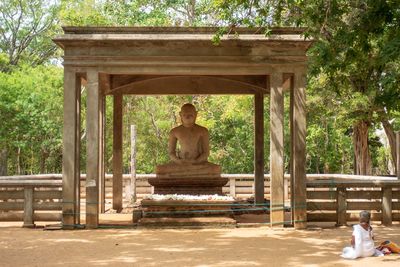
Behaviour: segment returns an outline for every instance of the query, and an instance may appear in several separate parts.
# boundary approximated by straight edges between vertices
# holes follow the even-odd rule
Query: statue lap
[[[160,178],[174,178],[197,177],[220,177],[221,173],[221,166],[219,165],[208,162],[205,162],[197,164],[180,164],[172,162],[156,166],[156,176]]]

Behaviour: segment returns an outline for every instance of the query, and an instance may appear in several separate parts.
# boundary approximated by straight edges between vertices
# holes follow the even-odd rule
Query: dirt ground
[[[291,229],[272,229],[268,227],[221,229],[142,229],[122,228],[66,231],[62,230],[48,231],[41,229],[21,229],[20,224],[0,223],[0,266],[142,266],[243,266],[400,266],[400,255],[392,255],[381,257],[364,258],[355,260],[345,260],[340,257],[341,249],[348,244],[351,233],[351,227],[337,228],[322,228],[314,227],[307,230],[298,231]],[[376,243],[388,239],[400,244],[400,225],[390,227],[374,226],[376,237]]]

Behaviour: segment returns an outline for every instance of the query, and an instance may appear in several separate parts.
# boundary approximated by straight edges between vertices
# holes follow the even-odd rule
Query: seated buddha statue
[[[209,150],[209,134],[207,129],[195,123],[196,122],[197,112],[195,107],[191,104],[186,103],[182,106],[179,114],[181,119],[182,124],[174,128],[170,131],[168,145],[168,153],[170,158],[170,162],[166,164],[156,166],[156,175],[160,178],[173,178],[196,177],[220,177],[221,171],[221,166],[208,162]]]

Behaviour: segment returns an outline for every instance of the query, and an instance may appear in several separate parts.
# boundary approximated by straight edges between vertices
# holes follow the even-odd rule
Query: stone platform
[[[167,196],[154,196],[150,198],[142,200],[139,205],[133,211],[133,222],[140,227],[148,227],[152,228],[157,227],[178,228],[182,227],[184,228],[197,227],[201,228],[206,227],[237,227],[243,224],[242,219],[251,216],[259,216],[262,221],[252,221],[257,224],[264,223],[269,220],[269,202],[266,200],[265,205],[255,205],[246,200],[234,199],[230,197],[218,196],[193,196],[193,198],[185,199],[189,196],[181,196],[177,195]],[[250,224],[244,219],[245,225]]]
[[[236,222],[233,218],[233,213],[231,207],[234,201],[220,200],[152,200],[146,199],[141,201],[140,208],[140,214],[137,212],[133,214],[134,218],[138,223],[138,227],[210,227],[236,227]]]
[[[172,228],[206,228],[210,227],[225,228],[232,228],[236,227],[236,220],[228,217],[217,217],[204,217],[182,218],[143,218],[140,220],[139,227],[152,228],[165,228],[163,227]]]
[[[225,216],[229,217],[233,215],[232,207],[233,201],[220,201],[216,200],[206,201],[202,200],[198,201],[190,200],[142,200],[140,206],[143,218],[168,217],[179,217],[183,218],[194,217],[221,216]]]
[[[214,177],[192,177],[170,178],[165,178],[158,177],[154,178],[149,178],[148,181],[154,188],[154,194],[177,194],[200,195],[213,195],[215,194],[222,195],[222,188],[229,180],[228,178]]]

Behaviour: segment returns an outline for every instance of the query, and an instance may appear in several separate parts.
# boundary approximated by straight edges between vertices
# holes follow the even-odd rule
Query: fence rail
[[[0,177],[0,221],[23,221],[23,227],[30,227],[34,226],[34,221],[61,221],[62,199],[62,193],[61,188],[62,184],[61,177],[50,175],[41,175],[37,177],[33,176],[23,177],[19,176],[15,177]]]
[[[400,221],[400,181],[396,178],[388,180],[367,180],[361,181],[333,179],[327,180],[307,181],[307,220],[321,222],[336,222],[337,225],[346,225],[348,221],[353,221],[358,220],[358,214],[360,210],[370,210],[372,213],[372,220],[380,221],[385,225],[391,225],[393,220]]]
[[[339,226],[357,218],[356,211],[362,209],[373,210],[372,219],[381,220],[386,224],[390,224],[392,220],[400,220],[400,181],[395,177],[384,177],[330,174],[307,174],[307,199],[308,221],[325,221],[336,222]],[[33,226],[35,221],[61,221],[62,199],[62,174],[45,174],[43,175],[9,176],[0,176],[0,221],[23,221],[26,227]],[[227,185],[223,187],[223,192],[238,198],[248,198],[253,196],[254,188],[254,174],[222,174],[230,180]],[[137,199],[141,199],[154,191],[148,182],[148,178],[153,178],[156,174],[137,174],[136,179],[136,193]],[[123,189],[124,207],[131,203],[132,186],[130,174],[124,174],[123,179],[124,191]],[[112,175],[108,173],[105,177],[105,205],[109,210],[112,205]],[[290,205],[290,175],[286,174],[284,181],[286,205]],[[270,199],[270,175],[266,173],[264,185],[264,197]],[[86,175],[81,174],[81,202],[85,204],[85,183]]]

